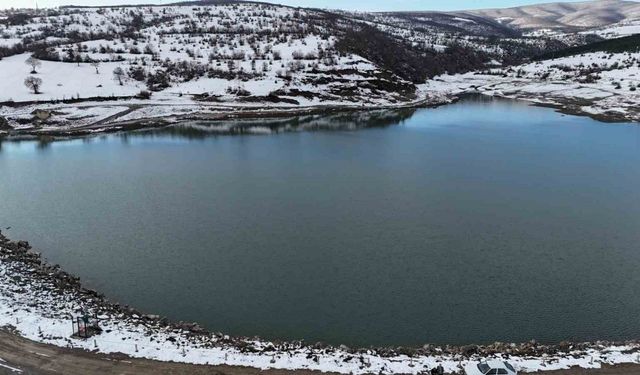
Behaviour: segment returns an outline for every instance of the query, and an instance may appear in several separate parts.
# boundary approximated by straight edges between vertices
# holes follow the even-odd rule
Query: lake
[[[495,341],[623,339],[640,337],[640,128],[637,124],[606,124],[512,101],[472,98],[436,109],[360,112],[288,119],[182,125],[176,127],[55,142],[38,141],[0,142],[0,227],[13,239],[27,239],[50,261],[81,277],[86,286],[100,291],[115,301],[176,320],[199,322],[211,330],[236,335],[360,346],[487,343]],[[219,135],[221,126],[245,135]],[[278,134],[252,136],[269,130]]]

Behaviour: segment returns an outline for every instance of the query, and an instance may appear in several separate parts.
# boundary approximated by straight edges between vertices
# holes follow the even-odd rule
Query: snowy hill
[[[242,2],[209,2],[190,5],[111,7],[68,7],[57,9],[5,11],[0,22],[0,102],[7,105],[1,112],[15,129],[35,126],[31,120],[34,107],[56,112],[54,118],[41,121],[41,128],[73,126],[98,126],[110,122],[179,114],[210,114],[223,108],[324,107],[356,107],[403,106],[432,100],[415,85],[437,74],[464,72],[481,68],[493,61],[501,62],[507,55],[499,45],[495,47],[483,27],[455,28],[442,22],[421,31],[400,18],[295,8],[269,4]],[[31,66],[25,62],[32,56],[35,61]],[[449,19],[450,23],[469,21]],[[86,104],[95,101],[108,104]]]
[[[574,32],[534,29],[523,34],[519,28],[526,24],[514,20],[506,22],[504,17],[522,15],[568,24],[603,25],[600,21],[590,23],[576,20],[577,14],[624,12],[625,17],[632,17],[639,3],[605,0],[599,2],[573,3],[562,6],[551,4],[494,11],[445,13],[433,12],[371,13],[331,11],[297,8],[261,3],[221,1],[195,2],[161,6],[91,7],[67,7],[56,9],[0,11],[0,113],[14,129],[31,129],[38,132],[73,128],[93,131],[123,123],[152,118],[166,121],[227,115],[232,111],[257,112],[263,109],[292,110],[327,108],[379,108],[441,103],[444,99],[440,92],[424,91],[421,85],[434,76],[456,74],[524,64],[539,56],[622,34],[633,34],[637,24],[619,17],[610,18],[615,24]],[[33,119],[35,109],[48,111],[44,118]]]
[[[378,98],[387,102],[414,99],[404,80],[418,82],[430,75],[441,73],[438,69],[452,69],[453,61],[468,60],[469,64],[459,64],[455,71],[479,68],[492,58],[500,59],[501,52],[484,46],[486,39],[462,31],[452,32],[442,25],[432,26],[421,41],[406,40],[380,19],[373,23],[380,32],[375,35],[376,40],[395,50],[394,56],[379,56],[389,52],[360,48],[358,34],[369,25],[367,21],[351,15],[257,3],[225,3],[216,5],[199,6],[193,5],[94,8],[64,8],[39,11],[9,13],[0,29],[0,56],[10,57],[29,52],[42,61],[78,65],[97,65],[96,74],[108,74],[120,66],[126,73],[119,85],[139,88],[143,82],[153,91],[190,92],[212,86],[211,90],[196,91],[198,94],[221,95],[238,93],[262,96],[278,91],[302,100],[317,99],[323,101],[337,100],[354,102]],[[103,91],[82,87],[80,97],[96,94],[120,96],[131,92],[101,81]],[[50,80],[44,83],[49,98],[62,99],[70,94],[68,89],[52,90]],[[43,100],[23,92],[4,95],[0,100]],[[387,57],[397,57],[411,65],[413,69],[402,69]],[[447,67],[418,62],[439,60],[443,54]],[[444,49],[458,47],[455,58],[451,58]],[[68,69],[49,65],[42,73]],[[15,59],[10,59],[10,70],[17,74]],[[55,82],[56,87],[65,87],[63,82]]]
[[[464,93],[471,93],[525,100],[544,105],[556,107],[565,112],[575,114],[585,114],[605,121],[640,121],[640,52],[611,53],[607,52],[585,52],[577,54],[505,68],[499,68],[464,74],[439,76],[427,82],[422,89],[454,97]]]
[[[245,107],[338,105],[353,106],[396,105],[420,100],[414,85],[391,71],[377,66],[366,58],[338,48],[337,41],[342,29],[336,22],[323,12],[256,3],[227,3],[208,6],[160,6],[97,8],[69,8],[10,14],[0,32],[4,47],[0,47],[0,78],[3,88],[0,92],[0,102],[19,103],[39,102],[53,104],[58,101],[83,101],[105,99],[147,100],[144,104],[179,106],[180,110],[191,107],[199,113],[205,107],[236,105]],[[109,117],[122,108],[95,110],[87,115],[56,109],[61,123],[91,124],[101,119],[97,112]],[[13,124],[27,122],[28,113],[21,117],[9,117]],[[40,82],[37,88],[25,87],[25,79],[34,79]],[[25,62],[32,54],[37,60],[36,66],[28,66]],[[159,115],[167,113],[156,109]]]
[[[640,3],[635,1],[613,0],[593,0],[593,1],[558,3],[554,3],[499,9],[474,10],[467,13],[492,19],[514,28],[527,30],[536,29],[585,29],[599,27],[636,19],[640,19]]]
[[[312,14],[289,8],[256,4],[234,4],[209,7],[164,7],[67,9],[31,18],[26,25],[10,25],[3,33],[12,36],[6,40],[22,40],[38,59],[46,62],[40,74],[44,82],[42,95],[17,90],[13,94],[4,92],[4,100],[12,99],[17,101],[68,98],[77,94],[81,97],[93,96],[128,95],[135,89],[147,88],[158,92],[207,94],[214,96],[234,95],[238,96],[265,95],[278,90],[302,90],[309,93],[301,97],[322,97],[330,101],[336,91],[326,77],[350,74],[349,86],[354,88],[354,96],[359,83],[367,81],[373,89],[383,73],[360,56],[342,54],[335,49],[335,37],[311,19]],[[20,80],[15,74],[29,69],[20,65],[27,55],[14,55],[1,62],[8,80]],[[126,73],[115,83],[110,74],[119,67]],[[378,95],[367,90],[367,97],[373,99]],[[74,82],[73,76],[82,76],[81,83]]]

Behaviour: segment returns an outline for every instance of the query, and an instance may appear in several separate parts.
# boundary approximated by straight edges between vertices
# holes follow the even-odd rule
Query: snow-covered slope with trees
[[[233,111],[255,115],[264,109],[283,111],[325,108],[376,108],[443,103],[450,99],[439,90],[425,89],[424,82],[436,76],[519,66],[541,56],[617,36],[634,34],[638,26],[632,19],[637,3],[607,0],[572,4],[565,7],[550,4],[499,11],[441,13],[437,12],[368,13],[316,10],[248,2],[195,2],[164,6],[143,6],[95,8],[69,7],[54,9],[0,11],[0,132],[15,129],[41,132],[74,130],[95,131],[144,119],[161,119],[165,122],[196,118],[217,118]],[[627,12],[622,20],[613,16],[610,23],[594,22],[595,28],[580,27],[574,33],[558,27],[522,30],[521,22],[505,22],[505,15],[518,14],[560,20],[590,9],[602,13]]]
[[[101,106],[91,106],[92,111],[77,111],[79,106],[55,103],[59,101],[85,101],[93,99],[127,99],[129,104],[158,106],[152,111],[161,116],[176,111],[162,110],[171,105],[179,112],[187,108],[199,113],[214,107],[234,105],[251,107],[274,106],[395,106],[422,100],[412,83],[361,56],[337,48],[337,41],[344,27],[324,12],[253,3],[233,3],[208,6],[165,6],[98,8],[69,8],[10,14],[0,32],[4,39],[0,54],[6,56],[0,62],[0,102],[10,103],[43,102],[37,106],[54,112],[58,120],[47,121],[49,126],[88,125],[115,114]],[[5,115],[13,127],[28,127],[33,108],[5,108],[0,113]],[[34,66],[25,63],[30,55],[39,60]],[[114,110],[130,111],[130,107],[108,106]],[[37,87],[24,83],[27,78],[37,81]]]

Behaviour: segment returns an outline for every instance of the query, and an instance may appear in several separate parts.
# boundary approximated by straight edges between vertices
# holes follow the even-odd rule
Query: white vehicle
[[[464,369],[466,375],[517,375],[517,371],[515,369],[512,365],[505,361],[495,360],[488,360],[490,361],[474,362],[470,362]]]

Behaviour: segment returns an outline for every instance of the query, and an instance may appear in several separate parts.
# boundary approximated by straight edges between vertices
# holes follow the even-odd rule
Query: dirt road
[[[259,374],[272,375],[318,375],[322,373],[310,371],[284,371],[276,370],[260,371],[259,369],[240,367],[191,365],[130,358],[123,355],[106,355],[74,349],[60,348],[55,346],[42,344],[27,340],[4,330],[0,330],[0,375],[91,375],[95,374],[106,375],[195,375],[255,375]]]
[[[123,355],[107,355],[57,347],[38,343],[22,338],[4,330],[0,330],[0,375],[91,375],[95,374],[108,375],[226,375],[317,375],[322,373],[312,371],[260,370],[252,368],[224,366],[208,366],[181,364],[129,358]],[[543,375],[640,375],[640,365],[625,365],[594,370],[575,369],[569,370],[544,372]]]

